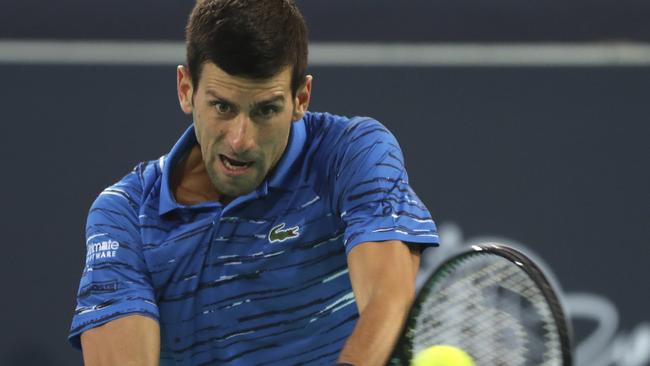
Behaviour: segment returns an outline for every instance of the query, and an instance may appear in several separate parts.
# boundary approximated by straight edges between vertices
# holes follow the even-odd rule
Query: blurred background
[[[311,29],[311,72],[315,78],[311,110],[376,117],[393,131],[403,148],[412,185],[430,209],[440,227],[443,244],[440,251],[429,251],[422,271],[432,268],[446,253],[480,239],[497,239],[524,248],[543,260],[562,286],[564,303],[572,319],[579,365],[650,366],[650,122],[650,2],[638,0],[513,1],[445,0],[340,0],[318,1],[297,0]],[[152,0],[99,2],[76,0],[0,0],[0,146],[3,166],[2,275],[4,289],[0,309],[4,331],[0,335],[0,365],[81,365],[81,354],[66,341],[85,253],[84,227],[87,210],[98,193],[130,171],[137,162],[165,155],[190,121],[178,108],[175,87],[175,65],[184,62],[183,30],[193,1]]]

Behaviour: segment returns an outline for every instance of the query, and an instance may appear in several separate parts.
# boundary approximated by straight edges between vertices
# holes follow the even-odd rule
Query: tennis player
[[[364,116],[351,118],[307,111],[314,79],[307,72],[307,28],[293,0],[200,0],[194,7],[187,26],[187,65],[177,67],[177,88],[181,109],[194,120],[167,154],[159,159],[138,164],[133,171],[99,194],[89,212],[86,229],[87,252],[69,337],[74,346],[82,349],[86,365],[339,365],[384,365],[396,341],[414,295],[414,284],[421,248],[439,243],[435,226],[429,212],[410,187],[400,147],[391,133],[380,123]]]

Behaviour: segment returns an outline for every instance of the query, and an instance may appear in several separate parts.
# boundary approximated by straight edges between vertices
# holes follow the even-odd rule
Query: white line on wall
[[[423,66],[569,66],[602,67],[617,66],[650,66],[650,44],[636,43],[538,43],[516,44],[453,44],[345,43],[311,43],[310,48],[310,66],[389,66],[402,67]],[[184,42],[85,41],[27,40],[0,40],[0,63],[39,64],[93,64],[116,65],[173,65],[183,63],[185,55]]]

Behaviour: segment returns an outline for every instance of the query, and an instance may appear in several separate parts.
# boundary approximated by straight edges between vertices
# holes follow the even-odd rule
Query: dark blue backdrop
[[[468,235],[489,234],[502,235],[527,243],[548,261],[567,290],[598,292],[615,301],[621,311],[623,325],[629,328],[648,317],[648,227],[650,175],[647,168],[648,124],[644,121],[650,77],[650,69],[605,69],[315,68],[313,110],[327,110],[345,114],[369,114],[383,121],[399,137],[413,184],[439,222],[457,222]],[[4,166],[4,275],[16,279],[4,282],[4,327],[1,344],[9,346],[1,360],[14,359],[12,365],[38,364],[38,357],[47,357],[53,365],[71,364],[80,357],[64,343],[74,304],[74,296],[84,257],[83,225],[86,212],[96,193],[129,171],[138,160],[153,159],[166,152],[189,121],[177,108],[173,67],[4,66],[0,68],[3,84],[2,143]]]
[[[650,181],[647,114],[650,91],[650,68],[459,68],[314,67],[315,82],[312,109],[350,115],[370,115],[382,121],[396,134],[404,150],[411,181],[439,223],[456,222],[468,236],[487,234],[505,236],[526,243],[549,263],[567,291],[595,292],[611,299],[620,310],[623,330],[649,320],[646,310],[650,307],[649,262]],[[80,355],[65,343],[85,251],[83,232],[86,211],[97,193],[129,171],[138,161],[156,158],[167,152],[190,120],[177,107],[174,66],[33,66],[0,64],[1,134],[3,210],[3,299],[0,306],[5,329],[0,335],[0,365],[80,365]],[[577,1],[569,3],[415,1],[401,7],[387,1],[300,2],[318,41],[502,41],[650,39],[647,22],[650,5],[641,1]],[[189,2],[159,1],[91,3],[74,0],[57,1],[57,9],[48,9],[50,2],[28,0],[4,5],[0,17],[0,38],[45,38],[180,39]]]
[[[351,41],[484,42],[488,41],[517,42],[544,41],[593,41],[650,40],[650,28],[646,25],[650,15],[650,3],[643,0],[573,0],[569,1],[511,0],[413,0],[405,1],[383,0],[331,0],[325,1],[297,0],[310,26],[313,41]],[[116,0],[104,2],[77,0],[59,0],[52,2],[41,0],[0,0],[0,37],[19,38],[92,39],[98,38],[119,39],[182,39],[186,17],[194,2],[186,0]]]

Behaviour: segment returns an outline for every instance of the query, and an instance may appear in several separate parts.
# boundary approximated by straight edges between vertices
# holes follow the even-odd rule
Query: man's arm
[[[84,362],[88,366],[111,366],[115,365],[126,366],[159,366],[160,348],[160,331],[158,322],[150,317],[139,315],[130,315],[109,322],[103,325],[84,332],[81,336],[81,340]]]
[[[415,295],[415,278],[419,267],[420,251],[401,242],[395,241],[361,243],[354,247],[348,255],[348,264],[350,277],[360,316],[339,357],[338,362],[362,366],[384,365],[390,356]]]

